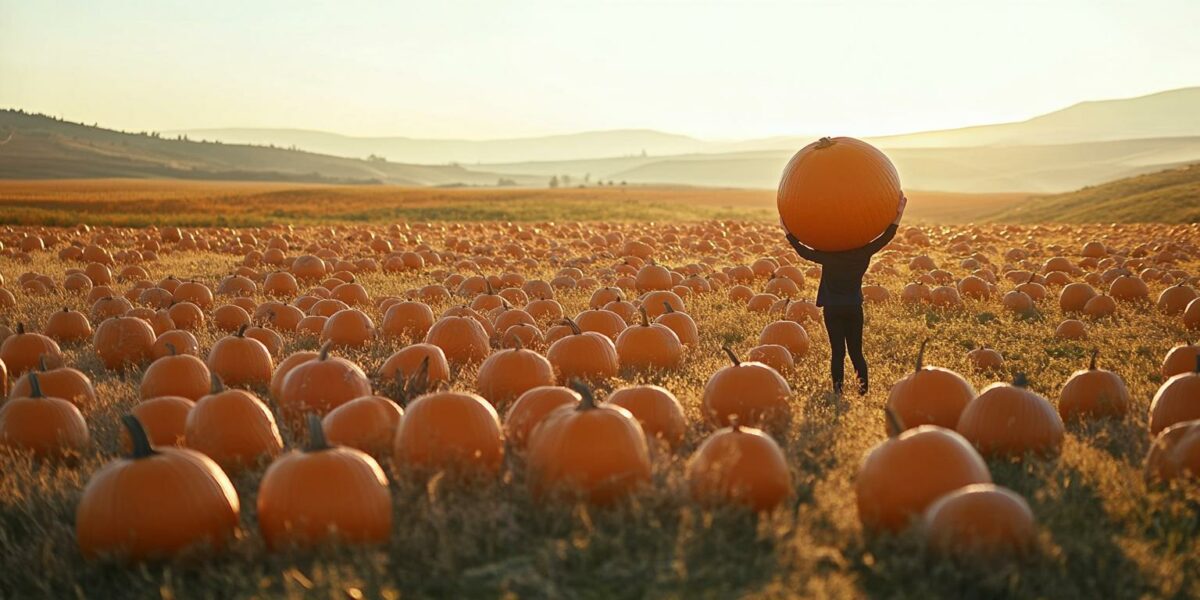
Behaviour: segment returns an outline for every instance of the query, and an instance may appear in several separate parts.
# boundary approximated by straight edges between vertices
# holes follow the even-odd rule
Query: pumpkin
[[[63,365],[63,355],[58,345],[53,339],[38,333],[27,332],[23,323],[18,323],[14,333],[3,340],[0,344],[0,361],[4,362],[9,373],[13,376],[18,376],[43,364],[50,367],[55,367]]]
[[[1191,301],[1186,307],[1182,318],[1183,324],[1188,330],[1200,330],[1200,297]]]
[[[355,544],[378,544],[388,541],[391,531],[393,510],[391,494],[385,475],[376,461],[367,454],[354,448],[330,445],[323,434],[321,421],[316,415],[309,415],[309,442],[303,450],[294,450],[276,459],[267,470],[260,484],[257,497],[257,521],[267,547],[274,550],[290,547],[308,548],[332,542]]]
[[[461,316],[446,316],[434,323],[425,337],[424,342],[440,347],[451,365],[458,366],[479,362],[486,358],[490,352],[489,335],[475,318]]]
[[[1122,417],[1126,414],[1132,401],[1128,389],[1120,376],[1113,372],[1097,368],[1098,350],[1094,350],[1087,370],[1077,371],[1070,376],[1060,392],[1058,410],[1064,421],[1076,418],[1109,416]]]
[[[1033,545],[1035,534],[1035,524],[1032,511],[1023,497],[1008,489],[987,482],[962,487],[946,494],[929,506],[924,515],[924,535],[930,547],[945,554],[969,553],[988,555],[1020,552]]]
[[[981,456],[964,437],[952,430],[933,425],[924,425],[906,430],[903,423],[887,410],[888,419],[896,421],[887,429],[904,433],[890,437],[867,452],[858,470],[855,482],[856,505],[863,528],[869,531],[901,531],[914,519],[919,518],[932,503],[947,493],[971,484],[992,482],[991,476]]]
[[[629,494],[650,480],[651,471],[648,447],[643,430],[635,418],[626,409],[616,406],[597,406],[590,388],[574,381],[571,387],[582,397],[577,406],[563,406],[549,413],[533,431],[528,441],[527,458],[530,484],[536,497],[557,496],[583,499],[598,505],[610,504]]]
[[[76,512],[76,536],[81,552],[86,558],[111,557],[129,561],[169,558],[196,547],[206,547],[219,550],[235,537],[239,522],[240,506],[238,496],[229,479],[216,463],[199,452],[181,448],[153,447],[137,418],[127,415],[122,420],[133,442],[130,456],[109,463],[94,474],[85,487]]]
[[[141,424],[152,445],[156,447],[184,447],[185,441],[186,422],[188,415],[195,404],[193,400],[176,396],[161,396],[144,400],[133,406],[130,412]],[[122,429],[121,438],[121,446],[128,451],[133,447],[128,431]]]
[[[1164,429],[1177,423],[1200,418],[1200,356],[1198,356],[1191,372],[1174,375],[1161,385],[1154,396],[1150,407],[1149,418],[1150,435],[1157,435]]]
[[[393,449],[393,465],[397,470],[421,476],[428,476],[441,472],[463,475],[495,475],[500,471],[504,456],[504,439],[498,415],[492,405],[478,395],[461,392],[436,392],[424,395],[409,403],[397,429]]]
[[[1110,285],[1109,296],[1117,300],[1129,302],[1137,301],[1142,302],[1148,301],[1149,291],[1147,284],[1141,278],[1126,274],[1113,280]]]
[[[901,193],[899,178],[894,167],[884,154],[869,144],[850,137],[825,137],[801,149],[786,166],[778,189],[777,207],[786,229],[807,246],[825,251],[840,251],[861,247],[879,236],[896,217]]]
[[[1054,334],[1056,338],[1068,340],[1085,340],[1088,336],[1086,325],[1081,321],[1074,319],[1068,319],[1061,322],[1057,327]]]
[[[301,416],[311,412],[324,415],[332,409],[358,397],[371,395],[371,384],[365,373],[357,364],[341,357],[332,357],[328,354],[332,348],[332,342],[325,342],[316,358],[296,365],[285,377],[277,399],[283,417],[290,422],[298,423]]]
[[[186,354],[173,354],[153,361],[143,374],[139,390],[141,399],[146,399],[164,396],[179,396],[195,401],[209,393],[211,379],[211,374],[206,364],[197,357]],[[169,349],[174,350],[173,344]]]
[[[487,358],[481,365],[476,376],[477,388],[480,394],[496,406],[503,406],[509,404],[526,391],[535,387],[552,385],[556,382],[554,368],[549,360],[536,352],[524,349],[519,342],[515,348],[494,353]]]
[[[677,311],[668,303],[663,303],[664,312],[655,319],[655,323],[666,326],[674,332],[683,346],[695,346],[699,341],[699,335],[697,326],[694,320],[685,313]]]
[[[1200,476],[1200,419],[1178,422],[1163,429],[1154,440],[1146,457],[1144,470],[1147,480],[1151,482],[1168,482],[1179,477],[1189,477],[1194,478]]]
[[[678,368],[682,361],[683,347],[677,335],[669,327],[656,323],[650,324],[645,307],[639,309],[641,316],[641,323],[630,327],[621,332],[615,344],[619,362],[622,366],[637,370],[670,369]]]
[[[251,322],[251,316],[245,309],[239,306],[231,304],[219,306],[212,312],[212,323],[215,328],[225,332],[234,332],[241,328],[248,326]]]
[[[613,377],[618,374],[619,360],[616,347],[612,340],[602,334],[594,332],[584,332],[572,319],[564,319],[563,323],[570,329],[570,334],[553,342],[547,350],[546,357],[554,369],[558,383],[562,384],[574,379],[593,380]]]
[[[378,371],[378,378],[383,386],[403,381],[413,376],[425,365],[427,381],[431,386],[440,383],[450,383],[450,367],[442,349],[432,344],[420,343],[407,346],[388,357]]]
[[[80,453],[88,446],[90,438],[86,422],[78,408],[70,402],[61,398],[46,396],[40,386],[38,374],[32,371],[28,373],[29,396],[13,397],[0,406],[0,445],[16,450],[31,453],[38,458],[60,458]]]
[[[386,337],[399,337],[407,339],[423,339],[435,322],[434,315],[430,307],[424,303],[411,301],[394,304],[386,310],[380,328],[381,333]]]
[[[1018,373],[1012,384],[997,382],[987,387],[963,409],[956,430],[988,456],[1007,455],[1011,456],[1032,453],[1055,456],[1060,450],[1065,431],[1062,419],[1054,408],[1046,399],[1026,388],[1028,383],[1023,373]]]
[[[1083,309],[1084,314],[1089,317],[1095,319],[1099,319],[1111,316],[1117,312],[1117,304],[1113,297],[1106,295],[1098,295],[1087,301]]]
[[[43,395],[51,397],[65,399],[78,406],[86,407],[96,405],[96,392],[90,379],[82,372],[76,369],[68,367],[48,368],[43,359],[38,370],[30,371],[18,378],[13,384],[8,396],[13,398],[30,396],[32,392],[29,375],[36,372]]]
[[[106,368],[112,370],[121,370],[140,365],[151,357],[151,349],[156,338],[153,329],[143,320],[131,317],[112,317],[102,322],[96,330],[93,340],[94,349]]]
[[[282,360],[275,369],[269,384],[269,393],[271,397],[277,400],[280,396],[284,380],[291,370],[300,364],[317,358],[319,352],[305,351],[297,351]]]
[[[790,351],[783,346],[776,344],[763,344],[750,349],[746,356],[747,360],[754,362],[760,362],[774,369],[784,376],[791,374],[795,368],[795,363]]]
[[[333,444],[358,449],[378,459],[391,454],[395,435],[403,410],[396,402],[386,397],[375,395],[370,395],[356,398],[333,409],[323,418],[322,425],[326,438]]]
[[[367,346],[373,339],[374,326],[372,320],[362,311],[355,309],[344,309],[338,311],[329,317],[325,322],[319,338],[322,343],[330,343],[339,348],[361,348]]]
[[[65,307],[60,311],[51,314],[46,323],[44,334],[58,342],[66,344],[90,339],[93,334],[92,326],[85,315],[78,311],[72,311]]]
[[[648,264],[639,269],[635,277],[635,288],[638,292],[642,292],[662,290],[668,290],[672,288],[674,283],[669,270],[661,266],[653,264]]]
[[[774,369],[761,363],[740,361],[736,354],[727,346],[722,348],[733,364],[722,368],[708,378],[702,394],[702,408],[708,421],[717,426],[728,426],[733,418],[748,426],[757,427],[765,426],[778,427],[789,419],[791,390],[786,380]]]
[[[902,422],[911,427],[929,424],[951,429],[956,426],[963,410],[977,395],[972,385],[959,374],[945,368],[924,366],[924,356],[928,340],[922,342],[917,355],[915,369],[895,383],[889,393],[887,405]],[[890,419],[886,424],[891,426]],[[888,431],[893,434],[899,432]]]
[[[1156,305],[1159,310],[1169,315],[1181,315],[1187,307],[1198,295],[1195,289],[1186,284],[1186,281],[1181,281],[1175,285],[1164,289],[1157,298]]]
[[[790,472],[781,448],[770,436],[757,429],[742,427],[735,421],[731,426],[717,431],[708,437],[690,457],[685,468],[685,474],[692,497],[701,503],[744,505],[758,512],[774,510],[790,495],[792,487]]]
[[[156,359],[177,354],[199,355],[199,343],[192,333],[182,330],[172,329],[159,334],[151,348],[151,359]]]
[[[1086,283],[1080,282],[1075,282],[1064,286],[1060,293],[1059,301],[1060,307],[1064,312],[1082,312],[1089,301],[1098,295],[1092,286]]]
[[[213,374],[211,394],[201,398],[189,412],[185,425],[185,443],[187,447],[200,452],[212,459],[228,473],[238,472],[253,466],[265,457],[273,457],[282,450],[283,444],[275,419],[269,408],[256,396],[244,390],[236,389],[225,389],[219,377]]]
[[[577,405],[582,398],[580,394],[569,388],[560,386],[540,386],[529,390],[520,395],[508,409],[504,418],[503,427],[505,438],[513,448],[520,450],[525,449],[528,439],[532,432],[550,412],[560,407]]]
[[[673,450],[681,444],[687,431],[687,421],[680,403],[673,393],[662,387],[654,385],[638,385],[619,388],[610,393],[605,402],[606,405],[618,406],[627,410],[637,419],[648,439],[661,441]]]
[[[769,323],[763,328],[758,339],[760,345],[774,344],[782,346],[788,350],[794,358],[801,358],[807,355],[811,344],[810,339],[805,329],[798,322],[791,320],[781,320]]]
[[[273,361],[269,351],[262,342],[245,336],[246,326],[242,326],[235,334],[220,339],[210,348],[206,363],[211,372],[220,377],[222,381],[234,386],[267,386],[271,380],[273,368]]]
[[[1200,355],[1200,345],[1189,343],[1182,345],[1178,345],[1172,348],[1165,356],[1161,367],[1161,374],[1166,378],[1191,371]]]

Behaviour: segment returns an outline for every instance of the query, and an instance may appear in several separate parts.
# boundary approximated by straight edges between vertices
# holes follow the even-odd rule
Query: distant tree
[[[373,153],[368,156],[366,160],[369,162],[377,163],[381,163],[388,162],[386,158]]]
[[[590,173],[585,173],[583,180],[585,184],[591,183],[590,182],[590,177],[591,177]]]
[[[626,181],[624,180],[623,179],[620,183],[620,187],[621,185],[623,187],[627,185]]]
[[[551,180],[549,182],[549,187],[552,188],[558,188],[559,186],[559,178],[556,176],[552,176]]]
[[[564,174],[561,179],[562,185],[565,187],[569,187],[571,184],[571,176],[568,174]]]

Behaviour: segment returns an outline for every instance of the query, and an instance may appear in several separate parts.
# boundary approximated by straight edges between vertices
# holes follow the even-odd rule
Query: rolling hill
[[[1163,222],[1172,223],[1200,223],[1200,163],[1122,179],[1062,194],[1037,197],[1016,203],[985,218],[990,221],[1024,223],[1047,222],[1092,223]]]
[[[0,178],[23,179],[117,177],[283,181],[333,183],[382,183],[425,186],[448,185],[496,185],[502,175],[454,166],[414,165],[343,158],[287,149],[218,143],[204,143],[121,132],[8,110],[0,113]],[[534,179],[506,176],[515,183],[534,184]],[[545,183],[538,177],[536,184]]]

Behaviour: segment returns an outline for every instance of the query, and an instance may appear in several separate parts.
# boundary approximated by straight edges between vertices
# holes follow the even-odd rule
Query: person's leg
[[[824,320],[830,343],[831,354],[830,371],[834,394],[841,394],[844,380],[844,366],[846,342],[845,321],[839,310],[835,307],[825,307],[823,312]]]
[[[846,315],[845,324],[846,343],[850,358],[859,380],[859,395],[865,395],[869,389],[868,368],[863,351],[863,340],[864,318],[862,307],[858,306],[856,311]]]

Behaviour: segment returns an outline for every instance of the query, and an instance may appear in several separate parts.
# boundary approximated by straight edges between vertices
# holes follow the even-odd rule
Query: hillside
[[[79,178],[112,177],[247,180],[341,183],[385,183],[401,185],[495,185],[500,176],[490,172],[469,170],[456,166],[431,166],[351,159],[288,149],[217,143],[206,143],[127,133],[53,119],[49,117],[6,110],[0,112],[0,139],[7,139],[0,146],[0,178]]]
[[[1118,180],[1068,193],[1034,198],[1001,211],[990,217],[992,221],[1025,223],[1046,222],[1091,223],[1163,222],[1172,223],[1200,223],[1200,163]]]

